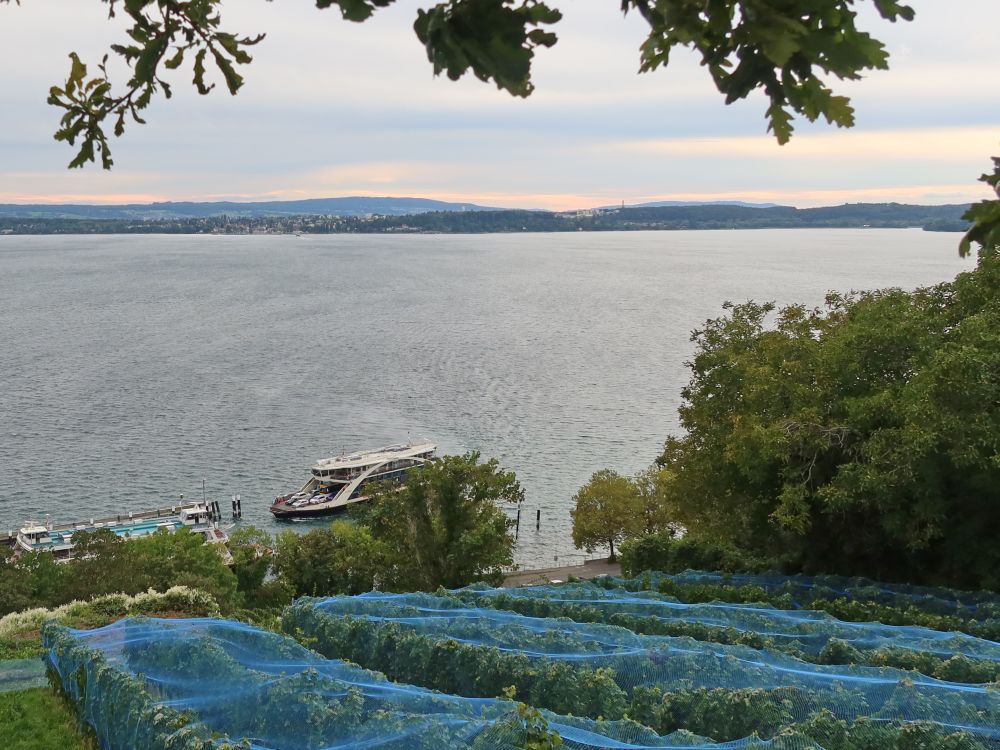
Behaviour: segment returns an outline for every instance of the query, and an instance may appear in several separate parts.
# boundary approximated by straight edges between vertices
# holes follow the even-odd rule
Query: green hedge
[[[724,544],[685,537],[676,538],[669,530],[624,542],[621,547],[620,562],[623,574],[630,577],[638,575],[644,571],[653,570],[669,573],[679,573],[688,570],[710,570],[725,573],[747,573],[773,570],[776,566],[775,562],[763,559]]]
[[[385,676],[340,664],[350,674],[346,680],[309,667],[302,670],[303,648],[290,638],[270,642],[261,659],[285,661],[291,666],[291,674],[277,679],[270,672],[254,670],[235,660],[226,649],[232,647],[260,652],[259,631],[244,630],[236,623],[222,636],[203,634],[176,629],[180,637],[130,636],[125,622],[121,654],[137,677],[107,663],[101,651],[87,648],[67,629],[50,622],[42,634],[49,652],[52,678],[75,706],[81,723],[91,727],[104,750],[250,750],[251,740],[232,741],[220,728],[248,737],[263,738],[294,738],[295,747],[346,746],[351,743],[428,750],[469,746],[471,750],[495,750],[503,747],[530,750],[554,750],[562,745],[557,733],[548,729],[546,718],[528,706],[497,707],[492,716],[471,706],[456,725],[452,696],[421,694],[423,716],[370,704],[364,686],[386,682]],[[214,707],[213,730],[198,721],[193,711],[180,712],[170,706],[170,701],[194,702],[187,686],[198,684],[209,699],[218,699],[220,690],[235,690],[239,696]],[[148,688],[141,674],[169,676]],[[476,737],[468,738],[466,723],[481,727]]]

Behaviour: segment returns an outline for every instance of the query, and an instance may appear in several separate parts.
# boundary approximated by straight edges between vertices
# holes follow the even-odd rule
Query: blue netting
[[[290,639],[240,623],[212,619],[169,620],[123,620],[98,630],[80,631],[49,624],[43,633],[50,663],[68,694],[77,702],[83,719],[93,728],[103,749],[113,750],[233,747],[226,742],[245,742],[237,746],[265,750],[309,750],[343,748],[390,748],[404,750],[463,748],[506,750],[524,745],[524,730],[515,704],[505,700],[464,698],[388,681],[381,675],[340,661],[323,658]],[[718,745],[682,732],[664,738],[633,722],[601,722],[546,714],[549,729],[557,731],[570,749],[593,750],[600,748],[678,748],[709,744],[721,748],[774,747],[779,750],[803,750],[816,745],[798,737],[785,737],[772,744],[751,740]]]
[[[690,570],[676,574],[648,572],[630,579],[613,577],[605,578],[606,585],[635,589],[657,589],[664,580],[681,585],[703,583],[736,586],[756,586],[773,595],[789,594],[794,604],[819,599],[833,599],[844,598],[862,600],[902,608],[914,607],[929,613],[984,619],[1000,617],[1000,594],[987,591],[966,591],[908,584],[890,584],[860,577],[763,574],[723,574],[712,572]]]
[[[41,687],[47,684],[44,661],[40,656],[25,659],[0,661],[0,693]]]
[[[464,606],[460,600],[442,595],[374,593],[360,596],[301,600],[291,606],[292,619],[306,630],[322,630],[322,617],[338,620],[347,615],[397,625],[433,639],[491,647],[533,659],[613,670],[613,679],[628,695],[641,686],[653,686],[666,692],[696,689],[794,688],[811,699],[801,701],[790,717],[797,721],[824,707],[840,719],[853,720],[863,717],[892,722],[931,721],[945,727],[968,730],[983,740],[1000,747],[1000,694],[993,687],[944,682],[911,672],[885,668],[810,664],[781,653],[674,637],[639,635],[624,628],[551,618],[530,617],[502,610]],[[560,597],[564,587],[519,590],[522,595]],[[484,599],[500,593],[493,589],[474,593]],[[303,617],[310,611],[321,614],[320,618]]]
[[[511,602],[537,602],[549,612],[561,605],[593,608],[610,617],[616,614],[691,623],[761,635],[807,654],[818,654],[835,638],[859,649],[900,649],[945,657],[960,656],[1000,663],[1000,644],[959,632],[944,632],[916,626],[896,626],[870,622],[850,622],[839,620],[826,613],[807,610],[785,610],[747,604],[711,603],[683,603],[672,597],[655,592],[603,587],[585,583],[575,583],[556,586],[540,586],[515,589],[467,589],[456,593],[466,599],[500,607],[511,606]]]

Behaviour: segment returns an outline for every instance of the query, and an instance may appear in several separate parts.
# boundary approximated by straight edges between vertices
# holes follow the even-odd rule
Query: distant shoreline
[[[457,231],[371,232],[294,232],[286,231],[264,232],[240,232],[220,233],[189,231],[83,231],[49,232],[33,231],[0,233],[0,240],[4,237],[80,237],[103,236],[112,237],[137,236],[160,237],[277,237],[330,236],[369,236],[377,234],[400,236],[485,236],[527,234],[562,234],[567,232],[532,230],[499,231]],[[866,227],[850,226],[805,226],[801,227],[730,227],[670,229],[644,228],[640,229],[580,230],[579,233],[593,234],[619,232],[670,232],[709,231],[786,230],[854,229],[858,230],[877,229],[915,230],[938,233],[963,234],[967,229],[940,229],[916,226],[870,226]]]
[[[197,235],[381,234],[480,234],[762,229],[861,228],[920,228],[928,231],[963,232],[970,227],[962,218],[968,205],[925,206],[902,204],[859,204],[803,209],[784,206],[765,207],[713,205],[617,208],[562,212],[511,210],[440,211],[395,215],[342,216],[309,214],[285,215],[223,215],[146,218],[105,218],[21,215],[0,212],[0,235],[176,234]],[[33,207],[20,207],[28,214]]]

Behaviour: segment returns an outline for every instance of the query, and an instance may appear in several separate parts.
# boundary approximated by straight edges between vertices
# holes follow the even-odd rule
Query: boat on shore
[[[277,497],[269,510],[278,520],[292,520],[333,515],[343,511],[351,505],[367,500],[365,489],[373,482],[392,481],[404,483],[408,471],[433,459],[436,445],[427,441],[416,443],[396,445],[323,459],[312,466],[310,479],[296,492]]]
[[[9,535],[16,555],[28,552],[42,551],[51,552],[58,561],[73,560],[74,536],[84,532],[94,532],[105,528],[124,540],[141,538],[163,530],[171,533],[185,527],[194,533],[203,535],[206,543],[224,544],[229,540],[226,531],[219,526],[220,512],[217,504],[194,503],[185,505],[105,518],[66,524],[41,523],[30,521],[14,535]]]

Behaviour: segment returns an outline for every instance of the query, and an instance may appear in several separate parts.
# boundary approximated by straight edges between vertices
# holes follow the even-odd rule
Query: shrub
[[[621,563],[623,574],[627,576],[636,576],[648,570],[676,573],[688,570],[711,570],[729,573],[763,571],[774,566],[769,562],[721,543],[693,539],[689,537],[675,538],[670,530],[628,541],[621,546]]]
[[[219,607],[214,598],[206,592],[182,586],[175,586],[161,593],[152,590],[131,596],[123,594],[110,594],[96,597],[88,601],[74,601],[53,609],[37,608],[9,614],[0,619],[0,639],[37,630],[47,621],[51,620],[75,626],[99,626],[127,615],[150,615],[172,613],[193,617],[213,617],[219,615]]]

